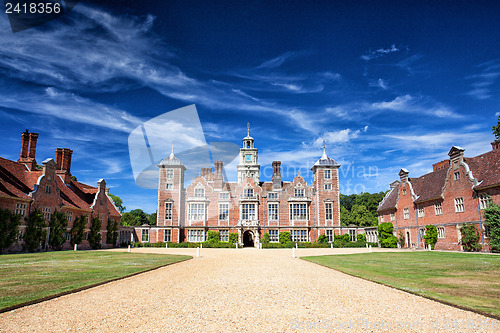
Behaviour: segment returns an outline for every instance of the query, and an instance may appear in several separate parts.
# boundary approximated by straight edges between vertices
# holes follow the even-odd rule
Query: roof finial
[[[174,155],[174,147],[173,143],[171,149],[172,153],[171,151],[172,155]]]
[[[323,150],[325,155],[326,153],[326,143],[325,145],[326,141],[324,139],[323,141]]]
[[[247,136],[249,137],[250,136],[249,133],[250,129],[250,125],[248,121],[247,126]]]
[[[298,171],[298,177],[300,177],[300,168]]]

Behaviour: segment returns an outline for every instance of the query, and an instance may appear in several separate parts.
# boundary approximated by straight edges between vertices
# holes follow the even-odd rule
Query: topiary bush
[[[282,244],[286,244],[290,242],[291,242],[291,235],[289,231],[287,231],[279,233],[279,242]]]
[[[429,245],[431,245],[431,249],[434,249],[436,242],[437,244],[438,234],[436,226],[432,225],[426,225],[426,232],[424,236],[423,237],[425,241],[426,246]]]
[[[379,236],[379,240],[381,247],[386,248],[396,248],[397,246],[398,240],[393,234],[393,227],[392,223],[388,222],[384,222],[386,223],[381,223],[377,228],[377,229]]]

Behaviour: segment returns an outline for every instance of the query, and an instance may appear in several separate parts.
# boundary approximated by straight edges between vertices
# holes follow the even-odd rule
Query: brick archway
[[[243,246],[246,247],[255,247],[255,237],[254,232],[250,231],[252,230],[247,230],[245,231],[244,231],[242,239],[243,241]]]

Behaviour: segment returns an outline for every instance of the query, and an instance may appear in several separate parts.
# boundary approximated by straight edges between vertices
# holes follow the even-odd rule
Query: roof
[[[28,181],[29,177],[29,172],[25,165],[14,162],[0,157],[0,195],[19,198],[21,199],[28,200],[31,198],[27,195],[33,190],[34,186],[30,186],[31,181]]]
[[[388,210],[395,209],[398,200],[398,196],[400,184],[398,184],[388,192],[384,198],[379,205],[377,211],[383,211]]]
[[[496,149],[488,152],[484,154],[471,158],[465,158],[464,160],[469,166],[473,176],[477,179],[478,183],[475,187],[475,189],[479,189],[496,185],[500,185],[500,150]]]
[[[176,165],[181,166],[183,165],[181,161],[177,158],[175,157],[174,152],[172,147],[172,153],[166,158],[162,160],[158,166],[174,166]]]
[[[323,166],[333,166],[337,167],[341,166],[333,159],[327,156],[326,151],[324,148],[323,154],[319,160],[313,165],[313,169],[314,167]]]
[[[414,191],[417,196],[416,203],[426,201],[440,197],[446,180],[447,168],[443,168],[424,175],[418,178],[412,178],[410,181],[412,185]]]

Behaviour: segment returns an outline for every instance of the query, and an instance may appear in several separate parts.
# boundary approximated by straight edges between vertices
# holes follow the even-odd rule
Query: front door
[[[252,232],[248,230],[244,232],[243,237],[243,246],[246,247],[254,247],[254,237]]]

